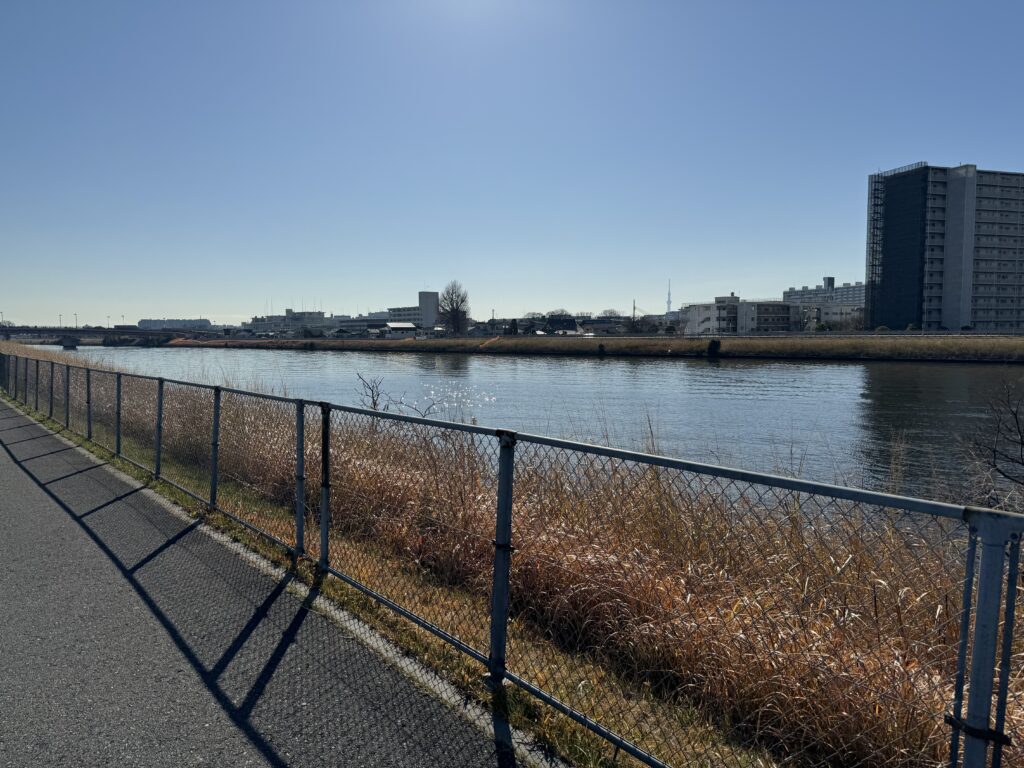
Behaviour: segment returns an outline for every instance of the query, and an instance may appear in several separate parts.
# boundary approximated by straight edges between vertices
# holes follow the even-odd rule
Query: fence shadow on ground
[[[271,765],[323,765],[356,764],[391,765],[509,766],[516,763],[506,744],[508,726],[496,721],[494,741],[378,657],[372,650],[314,609],[319,583],[315,583],[302,602],[287,591],[293,575],[275,579],[257,571],[198,529],[198,522],[177,518],[134,485],[98,468],[102,465],[38,425],[11,426],[16,418],[4,417],[11,438],[0,438],[5,451],[72,520],[111,562],[150,611],[230,719]]]

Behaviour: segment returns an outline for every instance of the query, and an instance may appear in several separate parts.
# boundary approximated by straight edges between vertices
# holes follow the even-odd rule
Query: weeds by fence
[[[310,559],[368,598],[416,626],[437,659],[449,654],[521,692],[521,713],[547,741],[580,762],[599,764],[609,756],[586,749],[580,728],[606,739],[623,759],[654,765],[877,765],[894,766],[1020,764],[1024,735],[1024,646],[1012,617],[1020,595],[1016,567],[1023,518],[1013,514],[862,491],[487,428],[94,369],[3,353],[0,378],[8,395],[139,466],[292,553]]]

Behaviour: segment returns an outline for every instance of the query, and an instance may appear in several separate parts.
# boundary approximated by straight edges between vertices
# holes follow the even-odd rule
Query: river
[[[71,354],[137,372],[205,383],[221,383],[342,404],[363,404],[357,374],[381,380],[382,390],[421,409],[433,404],[432,416],[644,450],[695,460],[906,493],[932,495],[938,484],[959,482],[966,472],[969,440],[986,430],[989,403],[1006,382],[1024,378],[1024,367],[986,364],[886,362],[816,362],[489,356],[475,355],[181,348],[83,348]]]

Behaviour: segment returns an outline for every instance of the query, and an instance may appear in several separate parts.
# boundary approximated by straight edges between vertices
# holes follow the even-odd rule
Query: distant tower
[[[666,314],[671,313],[672,309],[671,286],[671,281],[669,278],[668,283],[668,289],[666,307]]]

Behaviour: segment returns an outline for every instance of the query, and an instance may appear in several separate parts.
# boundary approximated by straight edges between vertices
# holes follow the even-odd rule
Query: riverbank
[[[285,350],[327,350],[369,352],[400,352],[511,355],[557,355],[561,356],[821,360],[857,360],[954,361],[1013,363],[1024,362],[1024,337],[938,336],[866,336],[695,338],[652,337],[517,337],[409,339],[395,340],[356,339],[259,339],[173,340],[166,346]]]

